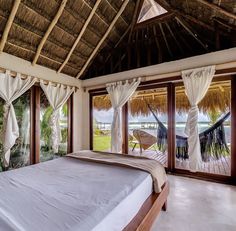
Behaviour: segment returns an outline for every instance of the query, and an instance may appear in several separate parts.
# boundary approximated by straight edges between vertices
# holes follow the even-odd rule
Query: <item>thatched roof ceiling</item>
[[[129,101],[129,111],[132,116],[147,116],[151,113],[149,109],[147,104],[151,105],[154,110],[158,111],[158,113],[167,113],[167,88],[156,88],[156,89],[141,91],[137,91]],[[230,109],[230,81],[224,81],[222,82],[213,82],[210,87],[206,95],[203,99],[199,104],[199,109],[202,113],[206,113],[213,112],[211,113],[222,112],[228,112]],[[190,108],[189,100],[185,94],[184,86],[176,87],[176,113],[182,113],[187,112]],[[100,110],[108,110],[112,108],[111,103],[109,95],[101,95],[93,97],[93,105],[95,109]]]
[[[139,61],[139,65],[135,65],[133,59],[129,69],[175,59],[219,49],[235,46],[235,37],[236,17],[235,12],[236,4],[234,0],[221,1],[193,0],[154,0],[166,9],[167,13],[143,22],[136,24],[143,0],[119,0],[115,1],[109,0],[27,0],[0,0],[0,31],[1,37],[0,50],[30,61],[67,74],[74,77],[87,78],[109,72],[108,69],[112,72],[124,70],[123,63],[127,63],[127,53],[121,51],[127,50],[126,44],[137,50],[141,48],[152,54],[142,54],[148,62]],[[111,57],[113,57],[113,64],[117,68],[111,68]],[[115,64],[119,58],[122,63]],[[132,55],[138,58],[138,53]],[[152,46],[151,52],[147,50]],[[152,26],[157,27],[154,31]],[[170,46],[165,47],[167,42]],[[185,25],[190,31],[186,30]],[[196,37],[195,40],[191,33]]]

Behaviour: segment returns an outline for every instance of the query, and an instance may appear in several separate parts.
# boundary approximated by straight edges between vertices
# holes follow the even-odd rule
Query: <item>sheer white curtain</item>
[[[112,106],[114,110],[113,119],[111,129],[111,152],[120,153],[122,152],[122,137],[121,116],[121,111],[122,107],[129,99],[133,94],[137,88],[140,82],[140,79],[136,80],[135,79],[130,83],[129,84],[128,80],[123,84],[122,82],[118,82],[109,84],[107,84],[107,88],[106,88],[109,94],[111,101]]]
[[[182,76],[184,83],[185,88],[185,92],[189,100],[191,107],[189,111],[186,125],[185,132],[188,137],[188,144],[189,164],[190,170],[194,172],[200,169],[201,164],[202,160],[201,157],[200,144],[198,130],[198,115],[199,113],[198,104],[203,98],[207,92],[210,85],[215,72],[215,66],[210,66],[206,67],[200,68],[190,70],[182,71]]]
[[[3,164],[7,167],[9,166],[10,156],[10,150],[13,146],[14,145],[16,140],[19,136],[19,128],[18,126],[14,108],[12,104],[12,102],[22,95],[23,94],[29,89],[33,86],[36,81],[36,78],[31,77],[25,78],[27,79],[22,79],[19,73],[14,78],[10,75],[10,71],[6,71],[6,73],[1,73],[0,76],[0,96],[5,102],[4,108],[3,135],[2,140],[3,138],[3,151],[4,149],[3,158]]]
[[[70,96],[74,91],[74,88],[72,88],[68,86],[67,87],[63,85],[59,84],[55,86],[54,87],[50,81],[46,86],[43,81],[42,82],[41,80],[40,85],[44,92],[50,104],[53,109],[53,112],[50,119],[50,124],[49,124],[52,130],[52,134],[51,138],[52,144],[52,148],[54,153],[58,153],[58,149],[61,138],[60,123],[59,125],[60,115],[60,111],[62,107],[66,102]]]

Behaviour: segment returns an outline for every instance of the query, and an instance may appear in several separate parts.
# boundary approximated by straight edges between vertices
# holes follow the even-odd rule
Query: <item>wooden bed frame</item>
[[[123,230],[124,231],[149,231],[153,223],[157,216],[160,212],[162,210],[166,211],[167,207],[167,199],[169,192],[169,183],[167,182],[162,186],[162,190],[159,194],[154,193],[148,197],[137,214],[131,221]]]

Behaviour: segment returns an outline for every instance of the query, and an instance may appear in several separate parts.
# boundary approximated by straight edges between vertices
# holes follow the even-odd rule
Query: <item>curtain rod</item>
[[[60,82],[45,80],[38,77],[33,76],[26,74],[21,73],[4,68],[0,67],[0,73],[4,73],[8,70],[10,71],[10,74],[13,78],[16,77],[17,73],[19,73],[20,74],[22,79],[26,79],[29,76],[34,77],[38,80],[35,82],[39,83],[41,79],[45,84],[46,82],[46,86],[50,81],[53,85],[53,86],[57,86],[55,85],[60,84],[71,87],[72,88],[74,87],[75,88],[75,92],[78,91],[76,90],[80,88],[79,87],[66,84],[60,83]]]

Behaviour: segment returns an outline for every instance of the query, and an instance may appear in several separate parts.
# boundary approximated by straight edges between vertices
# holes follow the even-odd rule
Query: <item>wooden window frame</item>
[[[220,175],[209,173],[201,172],[193,173],[187,170],[179,169],[175,168],[175,106],[175,90],[176,86],[184,85],[183,84],[181,76],[175,76],[170,78],[154,80],[141,83],[137,90],[145,90],[160,87],[167,87],[168,106],[168,165],[166,169],[168,173],[194,178],[206,180],[223,183],[227,183],[236,185],[236,103],[235,105],[236,97],[236,75],[226,75],[232,71],[232,69],[229,69],[225,70],[216,71],[216,74],[222,76],[216,76],[213,78],[213,82],[218,81],[231,80],[231,176]],[[89,90],[89,99],[90,129],[90,149],[93,150],[93,97],[100,95],[108,94],[105,88],[98,88],[100,89]],[[123,143],[122,147],[124,153],[128,153],[128,104],[125,104],[122,110],[122,115]]]
[[[31,136],[30,141],[30,164],[36,164],[40,162],[40,97],[41,91],[42,91],[40,87],[36,85],[35,85],[30,89],[31,91],[30,104],[30,132]],[[67,120],[68,127],[68,135],[67,152],[69,153],[73,152],[73,93],[68,100],[67,102],[68,108],[68,117],[67,115],[68,121]]]

